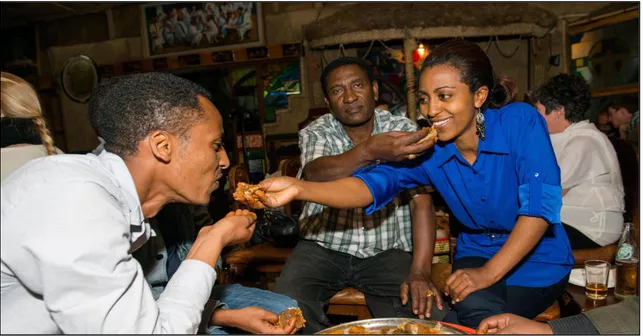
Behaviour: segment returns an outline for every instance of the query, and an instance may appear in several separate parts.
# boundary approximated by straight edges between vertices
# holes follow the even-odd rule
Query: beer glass
[[[585,289],[585,293],[588,298],[595,300],[601,300],[606,299],[607,295],[610,266],[611,266],[609,262],[600,260],[589,260],[585,262],[585,278],[586,282]]]

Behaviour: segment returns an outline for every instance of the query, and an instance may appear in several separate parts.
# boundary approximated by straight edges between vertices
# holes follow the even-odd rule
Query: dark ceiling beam
[[[79,14],[78,13],[77,11],[73,9],[58,3],[54,2],[52,2],[51,5],[58,6],[56,7],[62,8],[75,14]]]

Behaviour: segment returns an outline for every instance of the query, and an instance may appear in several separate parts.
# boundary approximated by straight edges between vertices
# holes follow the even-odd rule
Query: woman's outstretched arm
[[[265,193],[265,195],[259,199],[266,207],[275,207],[282,206],[294,200],[299,200],[312,202],[340,209],[363,208],[373,203],[373,197],[371,192],[367,185],[359,178],[353,177],[344,178],[328,182],[311,182],[299,180],[291,177],[277,177],[262,181],[260,184]]]

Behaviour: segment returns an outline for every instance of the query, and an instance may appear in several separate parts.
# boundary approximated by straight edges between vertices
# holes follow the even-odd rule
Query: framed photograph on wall
[[[170,3],[156,3],[144,4],[140,6],[141,39],[144,58],[150,58],[174,55],[192,54],[205,51],[210,52],[260,46],[264,46],[264,36],[261,3],[257,2],[174,2]]]

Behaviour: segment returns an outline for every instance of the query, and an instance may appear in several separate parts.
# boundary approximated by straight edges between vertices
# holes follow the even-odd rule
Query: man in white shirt
[[[618,241],[623,227],[624,191],[619,165],[615,151],[607,136],[598,130],[585,116],[590,106],[590,87],[581,77],[565,74],[560,74],[543,83],[530,94],[533,103],[546,120],[554,149],[561,173],[561,183],[563,190],[563,205],[561,211],[561,219],[573,249],[593,248],[608,245]]]
[[[141,265],[130,255],[155,234],[146,218],[154,217],[164,205],[171,202],[206,204],[229,161],[222,146],[223,131],[221,116],[209,99],[209,93],[191,82],[169,74],[147,73],[124,77],[101,98],[100,108],[107,110],[96,125],[105,142],[105,151],[98,155],[57,155],[30,161],[2,183],[0,277],[1,333],[196,333],[216,277],[214,267],[224,246],[249,240],[254,229],[254,217],[246,211],[239,211],[200,231],[185,260],[181,263],[156,302],[146,282]]]

